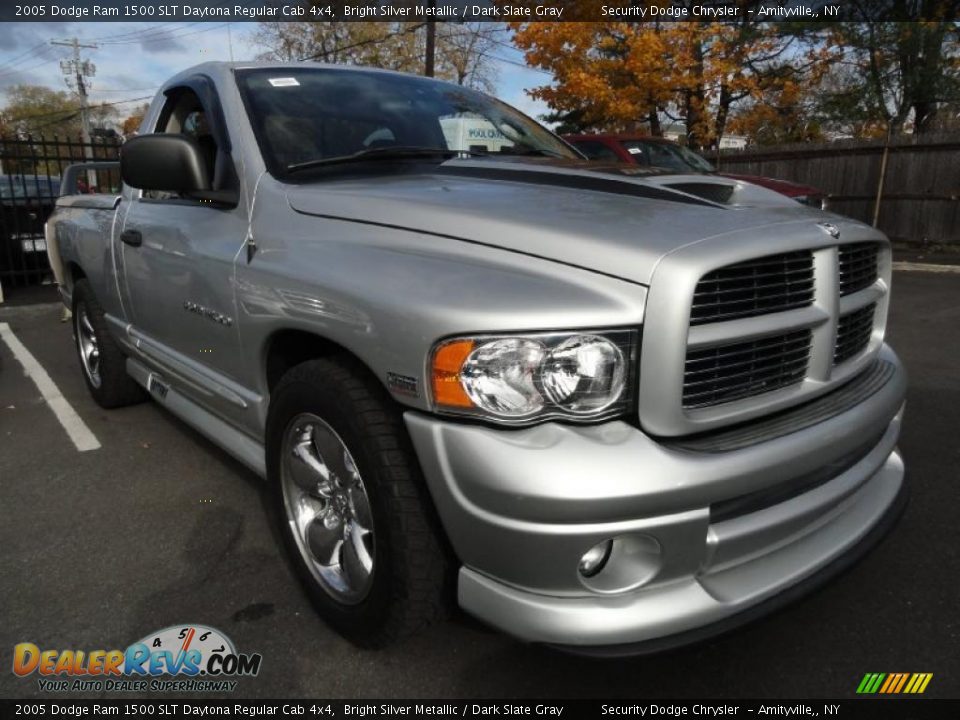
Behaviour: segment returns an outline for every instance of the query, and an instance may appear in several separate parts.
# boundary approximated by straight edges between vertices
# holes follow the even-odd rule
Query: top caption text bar
[[[867,5],[846,0],[785,0],[777,3],[760,0],[587,0],[548,0],[543,2],[491,0],[444,0],[345,2],[318,0],[182,0],[176,2],[116,0],[5,0],[0,6],[0,21],[164,22],[195,21],[205,22],[310,21],[482,21],[500,22],[519,21],[749,21],[753,20],[806,22],[896,20],[895,0],[875,0]],[[955,14],[957,3],[944,0],[944,12]]]

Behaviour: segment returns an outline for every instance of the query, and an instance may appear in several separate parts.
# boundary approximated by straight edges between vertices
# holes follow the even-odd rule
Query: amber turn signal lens
[[[461,368],[476,344],[471,340],[459,340],[442,345],[434,354],[432,366],[432,387],[435,402],[439,405],[451,407],[475,407],[473,403],[461,385],[459,375]]]

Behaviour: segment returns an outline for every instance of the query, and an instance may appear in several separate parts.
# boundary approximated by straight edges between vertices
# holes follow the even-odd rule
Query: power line
[[[41,62],[28,67],[11,68],[1,73],[0,72],[0,77],[6,77],[28,72],[43,66],[48,65],[59,60],[59,56],[50,58],[49,57]],[[36,54],[34,58],[30,59],[37,59],[49,53],[53,49],[48,47],[45,52]]]
[[[156,91],[161,86],[153,86],[151,87],[128,88],[110,89],[97,89],[95,93],[102,94],[123,93],[147,91]]]
[[[317,53],[299,58],[299,61],[305,61],[314,60],[321,57],[325,59],[331,55],[367,45],[381,43],[399,35],[411,33],[427,25],[425,21],[397,31],[392,31],[381,37],[377,38],[370,38],[348,45]]]
[[[33,131],[40,130],[47,127],[64,122],[71,120],[79,114],[79,110],[75,112],[62,118],[58,118],[40,124],[32,128]]]
[[[553,73],[527,64],[501,57],[496,55],[491,54],[487,56],[494,60],[516,66],[525,70],[529,70],[553,77]]]
[[[56,111],[5,118],[8,122],[19,122],[25,120],[52,117],[58,115],[70,115],[71,117],[79,113],[80,107],[75,108],[69,108]],[[143,96],[110,102],[96,103],[93,108],[109,107],[152,99],[152,94]],[[61,118],[58,122],[70,118]]]
[[[6,61],[0,63],[0,69],[3,69],[9,66],[15,66],[23,63],[30,59],[26,56],[36,53],[36,51],[42,48],[50,49],[45,42],[41,42],[41,43]],[[19,60],[21,62],[15,62]]]
[[[543,74],[553,76],[552,72],[528,64],[490,54],[490,58],[525,69],[534,71]],[[509,50],[520,51],[516,46],[491,36],[487,36],[490,41]]]
[[[125,32],[94,37],[88,39],[93,42],[103,42],[131,37],[161,31],[179,23],[165,24],[157,23],[147,24],[147,27]],[[134,23],[139,25],[143,23]]]
[[[100,41],[104,44],[112,45],[141,43],[163,38],[173,34],[187,29],[201,23],[196,22],[176,25],[166,25],[159,27],[152,27],[132,34],[114,36],[107,40]]]
[[[220,24],[199,30],[177,34],[180,30],[184,30],[193,25],[202,24],[198,22],[171,31],[167,31],[147,37],[103,43],[105,45],[115,45],[138,44],[174,40],[180,38],[208,32],[219,29],[234,24],[229,22]]]

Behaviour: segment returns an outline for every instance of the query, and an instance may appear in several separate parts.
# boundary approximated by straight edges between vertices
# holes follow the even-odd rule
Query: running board
[[[264,446],[223,421],[170,386],[161,376],[133,358],[126,358],[126,370],[133,379],[147,390],[155,401],[202,434],[260,476],[266,478],[265,453]]]

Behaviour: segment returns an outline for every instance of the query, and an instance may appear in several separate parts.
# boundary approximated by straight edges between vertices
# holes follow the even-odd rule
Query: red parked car
[[[685,173],[707,173],[755,184],[783,194],[801,203],[827,210],[827,197],[824,192],[814,187],[761,176],[721,173],[707,160],[685,146],[664,138],[639,135],[611,134],[581,134],[562,136],[590,159],[622,162],[634,165],[658,167]]]

